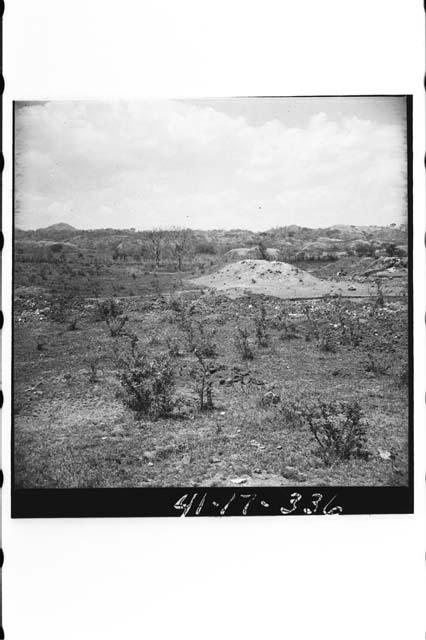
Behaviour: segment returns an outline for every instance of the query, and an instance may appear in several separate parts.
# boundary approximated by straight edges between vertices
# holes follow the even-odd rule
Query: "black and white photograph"
[[[415,2],[375,0],[347,3],[337,0],[185,1],[13,0],[0,13],[3,53],[0,57],[2,232],[2,337],[0,506],[0,639],[15,640],[169,640],[424,640],[425,406],[426,355],[424,5]]]
[[[408,487],[410,478],[410,259],[408,158],[411,152],[408,125],[411,102],[408,96],[342,96],[338,97],[264,97],[137,101],[20,101],[14,106],[14,388],[13,477],[15,489],[233,487],[243,492],[252,487]]]

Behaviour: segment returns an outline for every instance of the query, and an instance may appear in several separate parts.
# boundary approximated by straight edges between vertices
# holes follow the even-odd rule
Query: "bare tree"
[[[270,259],[270,257],[268,253],[268,250],[265,245],[263,241],[260,241],[258,244],[258,248],[260,253],[261,259],[264,260],[269,261]]]
[[[170,244],[173,254],[177,261],[177,267],[180,272],[182,269],[184,256],[187,255],[190,249],[190,241],[192,233],[190,229],[184,229],[175,227],[170,230],[169,233]]]
[[[146,238],[150,245],[154,255],[155,263],[157,268],[160,266],[163,248],[166,237],[166,231],[159,229],[154,229],[146,233]]]

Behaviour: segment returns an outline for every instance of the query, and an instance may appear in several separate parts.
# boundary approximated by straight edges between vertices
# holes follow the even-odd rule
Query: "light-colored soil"
[[[263,294],[284,299],[320,298],[326,295],[337,294],[350,297],[361,297],[371,295],[371,286],[367,283],[335,282],[327,280],[322,280],[305,271],[283,262],[259,260],[243,260],[225,266],[217,272],[194,279],[190,282],[196,285],[226,292],[231,297],[238,297],[247,293]]]

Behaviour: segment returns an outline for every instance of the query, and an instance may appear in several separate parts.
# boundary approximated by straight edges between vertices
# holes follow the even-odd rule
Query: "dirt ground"
[[[15,479],[17,487],[95,487],[275,485],[400,485],[408,482],[408,391],[405,379],[407,362],[407,307],[405,298],[386,296],[383,306],[377,306],[375,297],[340,301],[345,313],[359,322],[361,336],[357,346],[343,343],[334,300],[326,297],[308,301],[286,300],[297,288],[297,278],[304,277],[307,292],[323,295],[330,292],[329,283],[322,294],[312,274],[291,272],[295,280],[283,296],[266,289],[267,295],[256,295],[257,289],[246,285],[248,277],[261,278],[260,269],[279,269],[272,262],[251,268],[251,260],[233,273],[241,276],[244,295],[233,298],[186,274],[161,275],[161,286],[154,284],[152,272],[128,277],[134,295],[121,291],[128,318],[127,329],[136,334],[144,353],[153,358],[174,346],[172,359],[176,375],[175,395],[182,400],[179,411],[157,420],[138,418],[116,395],[120,385],[116,354],[127,347],[129,340],[125,336],[111,337],[105,323],[96,319],[93,296],[84,296],[77,328],[71,331],[49,317],[46,291],[41,287],[20,287],[15,305],[15,416]],[[296,399],[359,401],[366,426],[368,455],[326,463],[308,426],[290,420],[285,408]],[[192,373],[198,362],[188,345],[188,336],[179,321],[179,304],[184,304],[194,326],[201,322],[205,334],[216,345],[216,353],[207,359],[213,369],[213,410],[200,412]],[[234,341],[238,325],[247,328],[253,360],[243,360]],[[311,318],[333,338],[332,348],[323,350],[320,339],[312,335]],[[263,306],[266,316],[266,338],[264,347],[256,343],[255,325]],[[291,321],[293,338],[283,338],[280,322],[283,313]],[[100,357],[96,380],[91,380],[89,355],[95,351]],[[121,278],[112,271],[101,295],[109,295]],[[337,282],[337,292],[347,291],[352,282]],[[279,273],[273,286],[282,287]],[[355,282],[358,295],[365,289]]]

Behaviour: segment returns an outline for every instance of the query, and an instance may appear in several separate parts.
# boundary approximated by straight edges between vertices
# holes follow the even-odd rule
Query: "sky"
[[[338,224],[383,225],[406,222],[406,122],[405,99],[397,97],[322,98],[236,98],[126,102],[60,101],[17,103],[15,111],[15,224],[22,229],[33,229],[64,222],[83,229],[108,227],[145,229],[175,226],[203,229],[250,229],[254,231],[295,224],[308,227],[324,227]]]

